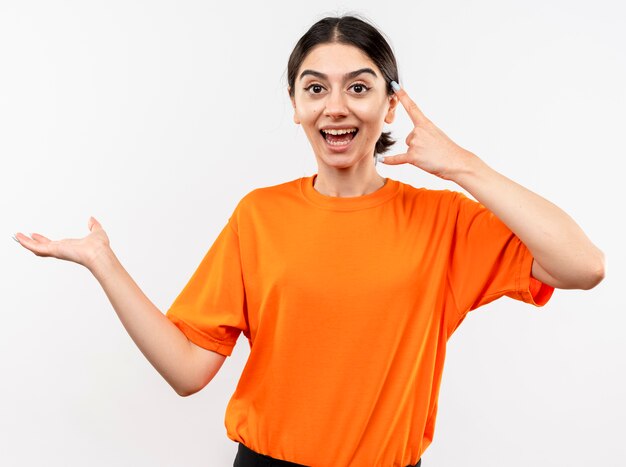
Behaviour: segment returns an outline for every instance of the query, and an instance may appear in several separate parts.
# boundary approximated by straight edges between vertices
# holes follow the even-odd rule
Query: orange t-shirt
[[[455,191],[419,189],[389,178],[383,188],[364,196],[345,198],[324,196],[313,188],[314,176],[252,191],[242,199],[226,225],[166,314],[196,345],[229,356],[241,332],[249,339],[250,355],[226,411],[225,422],[228,437],[264,455],[314,467],[402,467],[416,463],[432,441],[447,340],[470,311],[504,295],[540,306],[547,302],[554,289],[530,277],[533,258],[527,248],[500,220],[478,203]]]

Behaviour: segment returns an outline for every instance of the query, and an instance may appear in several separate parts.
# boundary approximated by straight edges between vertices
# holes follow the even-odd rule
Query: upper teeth
[[[356,128],[352,128],[348,129],[323,129],[322,131],[325,133],[333,135],[340,135],[349,133],[354,132],[356,132]]]

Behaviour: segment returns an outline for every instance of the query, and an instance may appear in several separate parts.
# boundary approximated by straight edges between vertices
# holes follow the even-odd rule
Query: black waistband
[[[233,467],[309,467],[304,465],[273,458],[269,456],[258,453],[250,449],[242,443],[239,443],[237,455]],[[421,459],[414,465],[406,466],[408,467],[421,467]]]

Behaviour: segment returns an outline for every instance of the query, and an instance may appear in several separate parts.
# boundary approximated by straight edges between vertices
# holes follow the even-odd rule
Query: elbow
[[[187,397],[193,394],[194,394],[194,392],[181,388],[174,388],[175,392],[180,396],[183,397]]]
[[[599,250],[597,257],[593,263],[589,265],[585,279],[579,288],[586,290],[592,289],[596,286],[605,278],[606,272],[605,257],[603,253]]]
[[[187,397],[197,393],[198,392],[203,389],[206,384],[201,384],[197,381],[187,381],[183,381],[175,382],[167,381],[178,396]]]
[[[211,380],[214,374],[214,373],[204,377],[203,379],[196,379],[193,381],[188,381],[183,384],[175,384],[169,383],[177,394],[182,397],[187,397],[197,393],[201,391],[205,387],[206,387]]]
[[[199,392],[200,388],[180,387],[173,387],[173,388],[178,395],[182,397],[187,397]]]
[[[603,269],[596,271],[593,275],[589,280],[586,285],[587,286],[582,289],[588,290],[593,288],[596,286],[604,279],[605,275],[605,271],[606,270]]]
[[[182,397],[187,397],[200,391],[209,384],[222,365],[227,356],[211,351],[202,349],[197,346],[193,348],[196,352],[189,360],[191,362],[189,367],[177,374],[177,378],[168,379],[169,383],[178,395]]]

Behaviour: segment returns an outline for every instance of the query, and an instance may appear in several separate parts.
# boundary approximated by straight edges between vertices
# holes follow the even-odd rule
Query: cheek
[[[378,102],[374,103],[370,102],[357,102],[352,108],[354,113],[363,124],[367,125],[367,130],[366,136],[363,140],[364,145],[372,145],[376,143],[383,129],[385,116],[387,111],[386,103],[382,103]]]
[[[300,118],[303,123],[314,124],[317,119],[322,111],[322,107],[318,105],[313,106],[305,107],[300,107],[298,113]]]
[[[358,116],[360,120],[369,124],[379,124],[382,128],[384,117],[386,114],[387,108],[384,103],[359,101],[361,102],[355,102],[352,108],[354,113]]]

